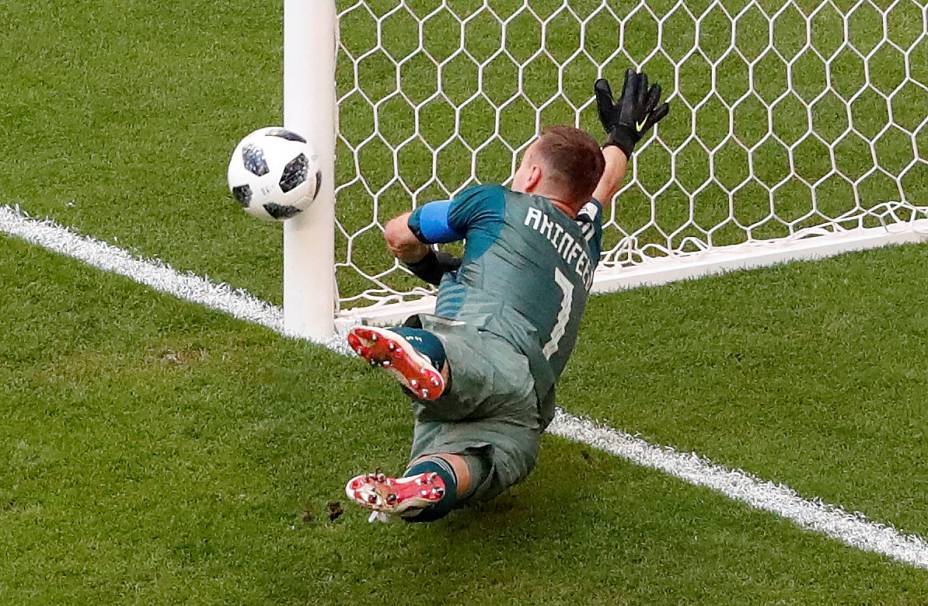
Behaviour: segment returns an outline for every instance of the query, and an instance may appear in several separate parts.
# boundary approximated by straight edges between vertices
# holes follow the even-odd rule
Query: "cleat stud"
[[[372,333],[370,337],[370,340],[373,342],[377,342],[378,338],[378,336],[376,333]]]
[[[387,495],[386,499],[387,505],[391,505],[395,504],[398,499],[397,495],[392,493]]]
[[[414,379],[413,379],[411,380],[410,381],[410,387],[414,389],[418,388],[418,381]]]
[[[391,363],[389,360],[385,360],[381,362],[381,366],[384,367],[388,367],[392,364]]]
[[[394,351],[396,348],[396,344],[392,342],[390,342],[389,341],[388,346],[389,351]]]
[[[429,393],[427,389],[423,388],[421,391],[421,393],[422,397],[427,398],[429,397]]]
[[[370,359],[370,365],[373,366],[377,366],[377,361],[372,359],[371,361]]]
[[[434,377],[431,381],[432,385],[437,388],[440,384],[439,380],[435,378]]]
[[[377,502],[377,496],[375,495],[370,495],[367,500],[369,504],[376,504]]]

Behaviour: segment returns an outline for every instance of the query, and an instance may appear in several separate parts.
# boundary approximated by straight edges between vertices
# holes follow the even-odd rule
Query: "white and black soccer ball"
[[[314,200],[321,186],[321,176],[317,155],[305,138],[293,131],[277,127],[268,127],[256,130],[242,139],[233,152],[228,169],[228,185],[233,196],[247,213],[259,218],[269,220],[284,220],[295,216],[308,208]]]

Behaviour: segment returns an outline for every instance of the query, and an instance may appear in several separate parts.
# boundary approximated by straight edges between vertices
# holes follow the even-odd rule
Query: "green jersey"
[[[439,285],[435,315],[451,320],[459,321],[501,337],[513,345],[527,357],[539,400],[544,400],[563,370],[574,346],[601,249],[602,228],[600,203],[592,199],[574,220],[542,196],[517,193],[499,185],[483,185],[467,189],[451,201],[448,212],[448,225],[466,238],[462,265],[457,271],[446,273]]]

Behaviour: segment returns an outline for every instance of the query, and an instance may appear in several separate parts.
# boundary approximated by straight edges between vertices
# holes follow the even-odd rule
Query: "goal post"
[[[337,31],[338,25],[335,0],[284,0],[284,33],[283,98],[284,126],[307,137],[317,154],[321,176],[321,188],[309,209],[283,223],[284,243],[283,293],[284,327],[289,334],[322,340],[334,333],[334,319],[338,306],[334,274],[335,174],[334,170],[337,117],[335,82]]]
[[[322,92],[329,63],[315,63],[311,73],[317,95],[336,99],[337,115],[318,100],[299,101],[285,82],[286,121],[323,117],[306,131],[316,146],[336,149],[333,178],[324,180],[326,203],[314,205],[315,212],[334,210],[334,242],[307,235],[315,247],[333,247],[339,302],[317,304],[319,313],[340,306],[335,324],[392,322],[432,306],[432,294],[385,251],[381,231],[391,216],[482,182],[508,183],[520,154],[546,124],[567,123],[600,136],[591,84],[600,75],[619,86],[626,66],[643,70],[662,85],[672,111],[634,155],[623,188],[605,207],[604,249],[593,290],[600,292],[925,239],[928,222],[928,0],[565,0],[286,0],[285,18],[303,12],[303,29],[301,43],[326,47],[299,51],[284,61],[286,74],[306,77],[311,71],[289,61],[300,54],[315,61],[336,43],[334,92]],[[285,228],[285,275],[324,255],[293,242],[318,219],[312,214]],[[296,289],[312,293],[324,280],[320,273]],[[292,300],[285,285],[285,316]],[[327,215],[322,230],[333,231]]]

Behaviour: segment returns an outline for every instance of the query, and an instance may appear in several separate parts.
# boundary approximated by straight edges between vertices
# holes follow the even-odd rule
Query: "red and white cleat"
[[[446,492],[444,482],[437,473],[427,472],[408,477],[393,478],[376,471],[375,473],[355,476],[345,486],[346,495],[357,503],[373,512],[370,521],[385,521],[386,516],[402,516],[405,512],[409,514],[440,501]]]
[[[425,400],[434,400],[440,397],[444,391],[445,383],[441,374],[426,357],[421,354],[402,336],[389,330],[374,327],[360,326],[350,330],[347,336],[348,343],[357,354],[366,360],[373,366],[378,366],[390,372],[411,392],[418,398]]]

